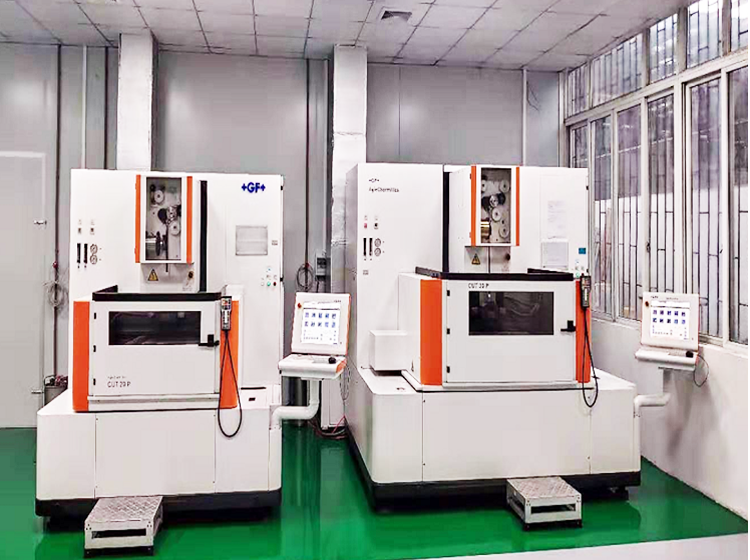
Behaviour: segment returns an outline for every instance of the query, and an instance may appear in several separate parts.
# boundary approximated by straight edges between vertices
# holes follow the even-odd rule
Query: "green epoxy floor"
[[[583,508],[584,529],[561,528],[523,532],[517,519],[506,509],[485,507],[461,510],[376,514],[370,509],[345,442],[318,440],[310,429],[285,427],[284,438],[283,503],[279,511],[259,520],[168,523],[157,538],[156,557],[174,559],[226,559],[285,558],[297,560],[329,559],[394,560],[594,546],[721,535],[748,532],[747,522],[644,461],[642,469],[642,487],[631,491],[630,501],[585,501]],[[35,430],[0,430],[0,559],[82,559],[83,529],[49,532],[34,514],[35,454]],[[104,558],[137,558],[133,554]]]

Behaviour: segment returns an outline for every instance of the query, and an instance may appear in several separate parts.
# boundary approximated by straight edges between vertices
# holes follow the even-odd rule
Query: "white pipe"
[[[81,156],[80,169],[86,169],[86,152],[87,132],[86,128],[87,124],[87,75],[88,57],[87,46],[83,45],[82,62],[82,117],[81,140]]]
[[[634,413],[636,417],[640,417],[640,411],[641,407],[661,407],[666,406],[669,402],[671,397],[670,393],[664,393],[662,394],[639,395],[634,398]]]
[[[312,379],[308,381],[309,404],[305,407],[297,406],[282,406],[275,409],[272,414],[271,421],[271,429],[277,429],[281,427],[282,420],[308,420],[314,417],[318,411],[320,400],[320,381]]]

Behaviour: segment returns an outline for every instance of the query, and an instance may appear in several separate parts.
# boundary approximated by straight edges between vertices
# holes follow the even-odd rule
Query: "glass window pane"
[[[568,117],[577,114],[587,109],[587,82],[586,65],[582,66],[569,72],[567,80],[568,110]]]
[[[554,292],[511,292],[469,291],[469,336],[506,335],[554,335]]]
[[[674,180],[673,95],[665,97],[648,103],[649,151],[649,185],[650,207],[648,256],[650,273],[649,291],[675,292],[675,273],[674,232],[675,216],[674,193]]]
[[[617,97],[634,91],[640,87],[642,75],[641,69],[642,37],[640,34],[620,44],[611,51],[593,60],[591,64],[592,80],[592,106],[599,105]]]
[[[643,242],[643,236],[641,232],[640,175],[640,107],[635,107],[618,113],[617,123],[618,129],[617,144],[618,166],[618,265],[619,315],[626,318],[639,320],[641,311],[640,298],[642,294],[642,268],[639,264],[639,256]]]
[[[700,294],[700,333],[721,337],[721,305],[720,290],[722,279],[720,260],[722,245],[720,222],[721,218],[720,197],[720,111],[719,78],[696,86],[691,89],[691,147],[692,261],[692,292]]]
[[[688,67],[692,67],[715,58],[721,54],[721,0],[699,0],[688,7]]]
[[[747,47],[748,29],[748,0],[731,0],[731,50],[735,50]]]
[[[592,275],[593,285],[592,295],[593,309],[600,312],[608,314],[612,314],[612,276],[612,234],[611,227],[612,197],[611,193],[612,185],[612,144],[611,116],[593,122],[594,146],[594,194],[592,251],[593,257]]]
[[[570,130],[570,162],[569,166],[573,168],[588,168],[588,128],[586,124]]]
[[[675,74],[676,69],[674,56],[675,52],[675,45],[677,34],[677,13],[653,25],[650,29],[650,81],[654,82]]]
[[[748,230],[748,67],[730,73],[730,294],[729,300],[730,306],[730,340],[744,344],[748,344],[748,269],[747,254]]]

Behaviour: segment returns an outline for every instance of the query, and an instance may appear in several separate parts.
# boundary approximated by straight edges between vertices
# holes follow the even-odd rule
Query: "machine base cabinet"
[[[270,412],[281,397],[271,387],[241,390],[242,426],[236,437],[228,439],[219,430],[215,410],[144,411],[115,413],[77,413],[73,411],[70,390],[39,412],[38,419],[36,514],[53,517],[86,515],[99,498],[134,496],[163,496],[165,511],[216,509],[244,509],[279,505],[280,499],[280,454],[281,437],[275,437],[270,428]],[[237,409],[221,411],[224,428],[234,428],[239,415]]]
[[[419,391],[401,375],[379,375],[366,368],[352,369],[349,395],[346,403],[352,453],[359,466],[371,500],[377,506],[406,499],[492,494],[504,502],[506,480],[513,478],[559,476],[579,490],[594,488],[620,488],[640,484],[640,450],[637,419],[634,415],[635,385],[598,370],[600,393],[596,406],[589,410],[583,402],[580,389],[519,391]]]

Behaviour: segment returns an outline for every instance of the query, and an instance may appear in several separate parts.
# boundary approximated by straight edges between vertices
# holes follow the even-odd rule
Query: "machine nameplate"
[[[489,287],[489,283],[485,282],[480,282],[476,283],[469,283],[468,286],[469,289],[485,289]]]

